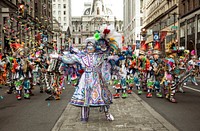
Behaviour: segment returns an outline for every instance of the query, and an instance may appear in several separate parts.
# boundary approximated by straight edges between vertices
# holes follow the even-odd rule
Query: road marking
[[[200,90],[195,89],[188,86],[182,86],[188,89],[190,89],[194,91],[200,92]]]

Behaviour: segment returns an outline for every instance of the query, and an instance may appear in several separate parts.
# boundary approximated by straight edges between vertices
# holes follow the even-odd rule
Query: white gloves
[[[50,54],[50,58],[54,59],[58,59],[59,55],[57,54]]]

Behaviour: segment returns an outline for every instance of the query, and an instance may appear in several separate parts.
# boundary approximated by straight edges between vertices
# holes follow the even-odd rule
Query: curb
[[[59,118],[56,122],[51,131],[59,131],[65,120],[67,116],[65,115],[64,115],[66,111],[67,113],[69,109],[70,111],[71,106],[69,106],[69,103],[66,108],[64,110]]]
[[[132,96],[133,94],[135,98],[149,111],[162,125],[163,123],[163,127],[164,126],[170,131],[177,131],[179,130],[170,123],[163,117],[157,112],[148,104],[143,100],[134,92],[132,92]]]

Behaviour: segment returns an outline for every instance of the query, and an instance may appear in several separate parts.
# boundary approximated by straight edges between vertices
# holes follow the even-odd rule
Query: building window
[[[61,9],[61,4],[58,4],[58,8]]]
[[[63,0],[63,2],[66,2],[66,0]]]
[[[75,44],[75,38],[73,38],[73,44]]]
[[[79,44],[81,44],[81,38],[79,38]]]
[[[58,17],[58,21],[60,22],[61,21],[61,17]]]
[[[198,22],[198,32],[200,32],[200,17],[199,15]]]
[[[64,10],[66,8],[66,4],[64,4],[63,6]]]
[[[53,8],[55,9],[56,8],[56,4],[53,4]]]
[[[183,23],[181,23],[180,32],[180,37],[185,37],[185,24]]]
[[[65,26],[68,24],[64,23],[64,27]]]
[[[99,7],[97,7],[97,15],[100,15]]]
[[[61,11],[58,11],[58,15],[61,15]]]
[[[66,21],[66,17],[64,17],[64,21]]]
[[[55,2],[55,0],[52,1]]]
[[[63,11],[63,14],[66,15],[66,11]]]

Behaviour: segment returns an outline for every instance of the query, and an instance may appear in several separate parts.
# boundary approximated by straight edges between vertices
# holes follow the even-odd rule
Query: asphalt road
[[[200,120],[200,82],[198,82],[199,85],[197,86],[194,85],[190,83],[187,84],[187,88],[184,87],[184,89],[185,93],[176,93],[175,97],[177,101],[177,103],[172,103],[167,100],[168,99],[162,98],[156,98],[154,94],[153,98],[146,98],[145,94],[140,95],[140,97],[152,107],[156,111],[160,114],[167,120],[177,128],[178,130],[183,131],[200,131],[200,123],[199,125]],[[187,89],[190,88],[192,89]]]
[[[61,96],[61,100],[44,101],[49,96],[45,93],[39,93],[39,87],[37,87],[33,90],[34,96],[32,96],[30,100],[24,99],[20,100],[20,101],[16,99],[14,94],[7,94],[5,93],[7,88],[3,87],[4,88],[0,88],[0,131],[50,131],[53,127],[60,116],[68,104],[69,101],[74,91],[74,87],[68,86],[63,92]]]

